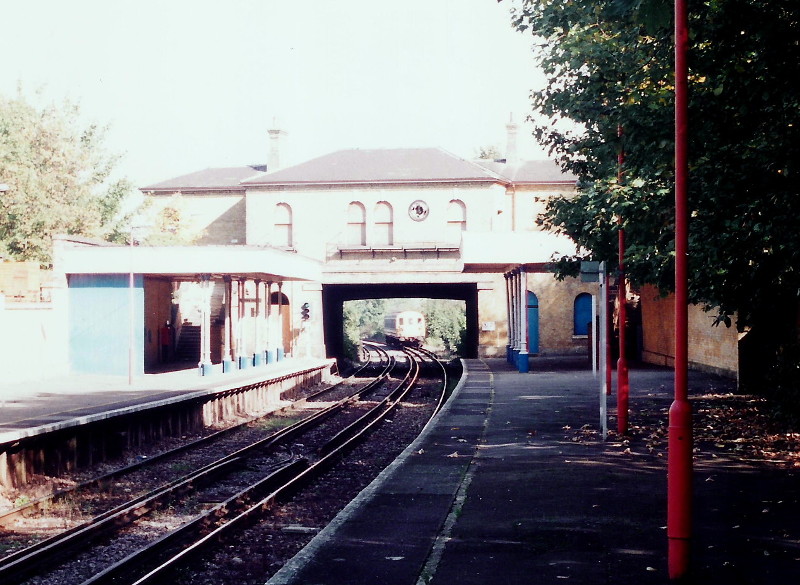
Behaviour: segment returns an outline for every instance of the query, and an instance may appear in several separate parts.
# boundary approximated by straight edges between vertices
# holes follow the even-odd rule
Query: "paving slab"
[[[582,363],[535,359],[530,373],[520,374],[503,360],[466,360],[467,374],[445,408],[424,434],[269,583],[314,585],[375,584],[419,585],[568,584],[667,584],[666,458],[640,449],[626,449],[621,438],[599,439],[599,381]],[[800,574],[800,479],[799,472],[720,457],[716,459],[699,459],[695,466],[693,573],[684,582],[722,585],[796,582]],[[660,368],[643,368],[630,371],[632,421],[638,404],[666,411],[673,397],[673,372]],[[690,393],[723,392],[733,389],[732,382],[715,376],[691,372]],[[581,427],[595,429],[594,438],[575,440]],[[613,397],[608,410],[614,415]]]

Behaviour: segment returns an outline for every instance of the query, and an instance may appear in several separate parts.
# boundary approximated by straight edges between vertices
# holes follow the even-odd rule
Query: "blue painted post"
[[[520,268],[519,277],[519,292],[518,296],[519,320],[519,337],[520,341],[519,346],[520,347],[517,358],[517,368],[520,373],[527,373],[529,370],[529,359],[527,339],[528,331],[527,298],[527,283],[526,272]]]

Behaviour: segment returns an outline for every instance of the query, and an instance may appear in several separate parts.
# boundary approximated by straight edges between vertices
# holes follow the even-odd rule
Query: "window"
[[[378,246],[385,245],[389,246],[393,244],[393,210],[391,205],[387,202],[377,202],[374,213],[374,245]]]
[[[287,203],[278,203],[275,208],[274,243],[276,246],[287,247],[293,247],[292,209]]]
[[[574,323],[573,334],[576,336],[587,336],[592,318],[592,296],[588,293],[581,293],[574,299]]]
[[[455,241],[461,239],[461,232],[466,230],[466,206],[461,200],[451,200],[448,206],[447,215],[447,232],[448,240]]]
[[[366,245],[366,211],[364,205],[358,202],[350,202],[347,214],[347,224],[346,243],[350,245]]]

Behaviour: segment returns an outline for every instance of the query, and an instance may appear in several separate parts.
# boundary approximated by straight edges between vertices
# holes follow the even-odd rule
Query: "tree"
[[[497,146],[491,145],[485,146],[479,148],[477,152],[477,158],[483,160],[497,160],[502,158],[500,151]]]
[[[176,246],[193,244],[205,234],[205,230],[197,226],[186,210],[187,206],[186,202],[178,192],[165,199],[161,198],[147,197],[133,214],[132,222],[143,225],[147,230],[138,237],[145,245],[158,246]]]
[[[447,352],[463,354],[466,329],[466,307],[463,301],[443,299],[425,299],[422,305],[422,311],[425,315],[427,331],[427,339],[435,345],[441,345]]]
[[[131,185],[124,179],[111,181],[110,177],[117,159],[103,150],[104,129],[92,124],[81,124],[79,106],[68,102],[39,108],[29,104],[20,91],[14,98],[0,97],[0,182],[9,185],[0,202],[0,252],[17,260],[37,261],[44,265],[51,263],[51,236],[60,233],[92,237],[109,238],[121,233],[118,216],[121,205],[131,191]]]
[[[789,345],[796,344],[797,303],[800,290],[800,231],[793,225],[800,209],[798,175],[800,156],[800,95],[795,87],[800,70],[799,21],[800,5],[790,0],[703,0],[690,4],[690,224],[690,300],[717,309],[719,321],[729,324],[735,314],[739,329],[769,346],[760,357],[773,364]],[[596,258],[615,263],[617,228],[625,228],[627,245],[625,260],[628,276],[636,283],[653,283],[666,292],[672,288],[674,268],[673,153],[673,45],[671,23],[672,3],[666,0],[599,0],[590,6],[576,1],[553,2],[526,0],[512,18],[517,29],[531,32],[539,41],[538,60],[548,79],[545,89],[532,97],[536,134],[564,166],[580,176],[578,195],[552,199],[540,223],[570,236]],[[575,124],[567,130],[553,122],[562,118]],[[619,181],[617,154],[625,153]]]
[[[385,311],[385,299],[367,299],[365,300],[355,300],[346,302],[343,307],[344,347],[344,355],[355,360],[358,353],[360,339],[371,338],[383,331],[383,318]]]

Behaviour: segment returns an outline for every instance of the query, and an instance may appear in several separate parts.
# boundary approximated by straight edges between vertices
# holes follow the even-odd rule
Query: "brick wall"
[[[537,295],[539,303],[540,339],[539,346],[541,355],[573,354],[588,353],[588,338],[584,336],[573,336],[573,323],[574,302],[577,295],[581,293],[598,294],[598,285],[594,283],[586,283],[577,278],[568,278],[562,281],[557,280],[552,273],[528,274],[528,289]]]
[[[688,360],[691,368],[718,373],[727,376],[736,378],[738,374],[738,333],[734,327],[713,326],[714,312],[704,312],[702,306],[690,305],[688,323]],[[674,296],[661,297],[657,289],[651,286],[645,286],[641,293],[641,304],[643,331],[643,345],[642,360],[648,363],[669,366],[674,364]]]

